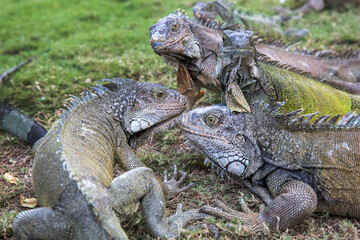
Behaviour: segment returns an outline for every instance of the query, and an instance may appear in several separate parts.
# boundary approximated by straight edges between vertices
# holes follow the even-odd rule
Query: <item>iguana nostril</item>
[[[159,43],[161,42],[155,41],[150,40],[150,41],[152,48],[156,48],[161,46],[163,44]]]

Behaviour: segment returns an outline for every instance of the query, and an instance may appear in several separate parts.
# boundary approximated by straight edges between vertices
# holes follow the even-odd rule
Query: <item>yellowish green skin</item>
[[[331,115],[344,114],[350,111],[358,110],[360,106],[360,97],[355,95],[350,94],[332,87],[319,81],[271,64],[260,61],[258,65],[260,76],[260,85],[268,97],[270,102],[278,102],[287,101],[287,103],[281,110],[284,112],[289,112],[300,109],[304,109],[304,114],[308,113],[319,112],[320,115]]]

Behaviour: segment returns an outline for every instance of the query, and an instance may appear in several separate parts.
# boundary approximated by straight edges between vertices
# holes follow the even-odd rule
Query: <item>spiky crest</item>
[[[206,27],[218,30],[223,30],[223,28],[222,27],[224,23],[221,21],[205,19],[202,15],[198,14],[196,14],[191,20],[192,22],[203,26]]]
[[[62,109],[62,113],[58,115],[61,117],[61,121],[60,125],[62,126],[65,122],[67,118],[73,110],[79,106],[88,102],[96,98],[100,98],[104,96],[106,92],[111,91],[115,91],[120,89],[129,85],[136,84],[136,81],[129,79],[125,79],[115,78],[113,79],[103,79],[96,82],[104,83],[102,84],[97,84],[96,87],[91,87],[89,88],[93,90],[93,92],[86,90],[80,94],[81,98],[78,97],[74,95],[70,95],[70,98],[67,99],[65,104],[63,105],[68,109]]]
[[[296,48],[290,53],[305,55],[310,56],[315,58],[319,58],[327,60],[342,60],[359,57],[360,59],[360,50],[355,51],[351,49],[342,50],[341,52],[330,50],[310,50],[302,48]],[[295,42],[291,42],[285,43],[282,39],[274,38],[267,39],[264,35],[259,34],[255,34],[256,38],[253,39],[255,44],[261,44],[271,48],[276,48],[282,51],[288,52],[295,47],[302,43],[301,41]]]
[[[90,88],[95,92],[93,93],[88,90],[83,92],[81,98],[80,98],[71,94],[64,106],[68,108],[63,110],[63,114],[60,114],[61,120],[60,118],[57,122],[59,125],[56,131],[58,135],[57,142],[62,143],[62,138],[61,131],[64,124],[67,118],[74,109],[81,105],[89,102],[95,99],[100,98],[104,96],[106,92],[116,90],[131,84],[135,84],[136,82],[132,80],[128,79],[116,79],[103,79],[98,82],[108,82],[103,84],[99,84],[95,87]],[[76,171],[72,170],[67,160],[63,148],[62,144],[60,144],[59,149],[56,153],[58,156],[62,164],[63,170],[69,174],[69,178],[74,181],[77,185],[78,189],[86,200],[88,204],[92,209],[93,212],[101,224],[102,229],[104,229],[108,234],[112,235],[109,229],[106,225],[104,221],[106,218],[99,210],[96,205],[95,199],[92,195],[87,193],[87,189],[84,183],[76,176]],[[108,88],[103,86],[106,85],[111,86]]]
[[[291,129],[304,129],[308,130],[317,129],[349,129],[360,128],[360,114],[355,114],[357,113],[351,111],[341,117],[341,114],[336,115],[331,117],[330,115],[324,115],[320,116],[314,121],[311,120],[320,112],[311,113],[302,115],[298,115],[303,112],[303,109],[296,110],[292,112],[284,114],[278,112],[287,102],[280,102],[275,105],[271,107],[267,104],[262,101],[258,104],[262,109],[268,111],[277,120]]]
[[[337,89],[339,88],[326,80],[320,77],[313,76],[312,74],[301,70],[286,64],[282,64],[282,63],[278,61],[274,61],[265,55],[258,53],[256,53],[258,57],[258,60],[265,63],[276,67],[281,68],[299,75],[306,77],[325,84],[333,88]],[[339,89],[339,90],[344,91],[340,89]]]

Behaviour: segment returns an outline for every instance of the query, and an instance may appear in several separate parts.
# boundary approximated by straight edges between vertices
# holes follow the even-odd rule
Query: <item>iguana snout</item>
[[[222,170],[241,177],[245,174],[246,170],[250,163],[253,154],[249,154],[249,149],[247,149],[251,144],[241,129],[243,125],[237,126],[232,126],[233,119],[236,115],[230,113],[229,109],[224,105],[217,105],[209,107],[203,108],[198,108],[182,115],[180,123],[181,128],[190,142],[203,152],[207,158]]]

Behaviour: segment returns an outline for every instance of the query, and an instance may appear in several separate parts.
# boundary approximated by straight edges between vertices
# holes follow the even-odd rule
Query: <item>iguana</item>
[[[358,84],[342,81],[339,77],[353,81],[360,77],[360,54],[358,53],[353,57],[334,60],[323,58],[317,58],[309,54],[301,54],[293,52],[289,52],[283,51],[279,48],[261,44],[254,44],[252,40],[252,32],[248,31],[224,31],[223,36],[224,40],[223,47],[219,53],[219,59],[217,63],[216,72],[222,71],[228,74],[221,74],[220,82],[224,85],[228,85],[236,78],[239,84],[243,84],[241,79],[248,78],[244,70],[239,71],[242,64],[244,68],[249,68],[252,72],[254,67],[250,60],[246,60],[255,57],[258,62],[257,67],[259,68],[264,60],[267,62],[271,62],[279,67],[288,69],[290,71],[304,75],[313,78],[310,76],[321,76],[313,79],[343,90],[352,93],[360,94],[360,85]],[[276,84],[276,80],[269,77],[271,84]],[[280,96],[277,101],[282,101]],[[309,81],[305,77],[303,81]],[[290,80],[292,78],[285,77]]]
[[[266,55],[271,61],[278,61],[282,63],[306,72],[310,73],[314,76],[323,78],[331,82],[336,86],[352,93],[360,94],[360,85],[349,84],[345,82],[342,82],[342,80],[355,83],[360,81],[360,53],[359,51],[354,54],[347,54],[348,56],[341,56],[341,54],[332,54],[335,56],[328,57],[330,56],[320,57],[322,51],[318,52],[302,51],[289,51],[290,46],[279,43],[279,41],[268,40],[258,37],[254,44],[258,53]],[[231,9],[231,4],[220,1],[216,1],[206,3],[200,2],[195,5],[193,9],[194,13],[198,12],[201,17],[205,19],[215,19],[217,15],[220,15],[223,20],[229,25],[237,23],[241,23],[241,19],[234,21],[236,12],[234,13]]]
[[[216,77],[214,67],[216,64],[218,52],[222,46],[222,35],[223,31],[218,23],[212,22],[201,23],[196,21],[190,20],[185,13],[178,10],[173,14],[171,14],[159,20],[155,25],[151,26],[149,30],[150,34],[150,43],[155,53],[163,57],[165,62],[175,67],[177,71],[177,79],[178,85],[177,90],[188,97],[189,106],[192,106],[200,95],[200,88],[205,87],[219,93],[221,92],[220,83]]]
[[[168,63],[177,66],[178,91],[194,99],[199,95],[200,88],[204,87],[217,92],[223,91],[226,102],[232,112],[251,112],[248,101],[252,101],[254,92],[258,92],[257,96],[268,99],[273,102],[288,100],[287,111],[303,108],[310,112],[318,111],[322,114],[328,114],[335,115],[359,108],[360,98],[336,89],[326,83],[321,79],[312,77],[311,75],[277,62],[270,61],[266,56],[259,56],[255,49],[252,39],[253,32],[249,31],[236,31],[223,29],[217,26],[209,27],[212,23],[202,24],[191,20],[183,13],[176,10],[175,14],[171,14],[161,19],[150,28],[150,42],[155,52],[162,57]]]
[[[315,211],[326,211],[336,215],[360,218],[360,167],[360,149],[359,145],[360,129],[360,115],[354,112],[349,112],[342,117],[326,115],[321,116],[315,121],[311,121],[318,112],[299,116],[303,109],[290,112],[279,111],[291,102],[282,102],[272,106],[264,102],[251,102],[252,113],[242,113],[232,114],[226,105],[221,105],[195,109],[182,115],[181,122],[181,128],[190,144],[203,152],[206,158],[232,177],[242,179],[249,189],[261,197],[267,205],[264,210],[259,213],[250,212],[242,198],[241,202],[243,213],[231,209],[221,202],[216,202],[217,207],[203,206],[201,212],[216,215],[230,219],[238,219],[247,227],[255,231],[267,232],[267,227],[281,229],[291,228]]]
[[[38,145],[36,149],[32,173],[33,185],[38,201],[44,207],[33,210],[22,212],[15,218],[13,226],[16,237],[20,239],[128,239],[121,227],[120,220],[135,211],[140,203],[148,227],[152,235],[156,237],[173,237],[178,236],[181,229],[189,220],[204,216],[195,210],[184,212],[179,211],[169,218],[165,217],[165,199],[159,183],[154,177],[153,173],[137,158],[132,149],[147,140],[157,129],[165,127],[172,123],[186,108],[186,98],[173,90],[169,90],[160,84],[140,83],[127,79],[106,80],[108,84],[93,87],[95,94],[88,91],[84,92],[81,98],[72,95],[71,101],[66,104],[67,108]],[[165,182],[166,188],[180,192],[188,187],[180,188],[185,179],[186,175],[183,171],[180,180],[176,181],[177,175],[172,180]],[[113,180],[113,166],[118,163],[126,173]]]
[[[209,2],[199,2],[194,5],[193,10],[194,15],[202,18],[206,20],[215,20],[218,16],[224,21],[225,25],[230,26],[236,24],[241,24],[245,25],[247,29],[260,31],[260,33],[269,38],[284,38],[291,39],[302,38],[308,34],[309,30],[304,28],[301,29],[289,28],[283,32],[281,25],[283,22],[288,21],[291,17],[287,17],[277,16],[268,17],[258,14],[251,14],[244,11],[239,12],[232,8],[233,3],[228,2],[220,0]],[[291,18],[296,18],[294,16]]]

